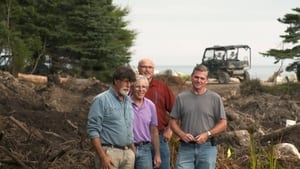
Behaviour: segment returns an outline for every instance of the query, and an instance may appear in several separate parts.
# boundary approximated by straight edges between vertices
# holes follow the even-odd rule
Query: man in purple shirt
[[[157,127],[158,123],[157,119],[157,115],[155,106],[153,102],[145,97],[145,95],[149,86],[148,79],[144,76],[141,75],[136,78],[136,82],[132,85],[132,94],[131,96],[134,113],[134,120],[133,124],[134,136],[134,143],[136,150],[135,169],[148,169],[159,168],[161,161],[159,147],[159,135]],[[151,154],[152,145],[155,151],[153,159]]]

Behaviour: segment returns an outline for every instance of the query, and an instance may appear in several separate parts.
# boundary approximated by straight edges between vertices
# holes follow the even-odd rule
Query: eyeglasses
[[[139,66],[140,68],[145,69],[153,69],[155,67],[151,66],[144,66],[143,65]]]
[[[147,86],[135,86],[133,87],[137,90],[141,90],[139,89],[144,90],[148,88],[148,86]]]

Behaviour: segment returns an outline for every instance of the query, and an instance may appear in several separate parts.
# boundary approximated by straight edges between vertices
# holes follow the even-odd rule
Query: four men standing
[[[149,59],[142,59],[138,64],[138,71],[141,76],[137,76],[138,80],[132,85],[136,77],[134,72],[129,68],[125,67],[121,67],[116,70],[113,75],[113,86],[106,91],[100,94],[95,97],[89,111],[87,128],[88,134],[97,153],[96,164],[97,169],[124,169],[139,168],[144,169],[153,167],[163,169],[170,169],[170,151],[168,142],[172,136],[172,130],[181,140],[176,162],[176,169],[211,169],[215,168],[217,153],[217,149],[214,142],[214,136],[224,131],[227,125],[226,117],[222,101],[219,95],[209,90],[205,87],[208,81],[208,69],[203,65],[198,65],[194,68],[191,76],[192,84],[192,89],[181,93],[177,96],[175,104],[175,97],[169,87],[164,83],[158,80],[154,79],[154,63]],[[132,92],[131,99],[127,96],[131,87]],[[152,146],[152,155],[150,155],[150,150]]]

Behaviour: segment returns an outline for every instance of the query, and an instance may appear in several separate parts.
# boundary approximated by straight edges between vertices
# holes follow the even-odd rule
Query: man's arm
[[[165,129],[163,133],[163,138],[167,140],[168,141],[170,141],[171,138],[173,133],[170,126],[170,122],[169,122],[167,127]]]
[[[101,141],[99,137],[96,137],[91,139],[91,142],[93,146],[96,150],[96,152],[100,159],[103,165],[103,168],[110,168],[111,164],[113,167],[114,165],[111,159],[105,152],[101,144]]]
[[[212,137],[213,136],[217,135],[221,133],[226,130],[227,126],[227,121],[226,119],[222,119],[220,120],[219,121],[211,130],[208,131],[211,133]]]
[[[167,127],[166,126],[165,130],[163,134],[163,136],[168,142],[171,138],[173,133],[170,126],[170,112],[171,112],[175,102],[175,96],[172,91],[168,86],[166,83],[166,89],[167,93],[166,97],[167,97],[166,99],[168,104],[167,105],[166,109],[168,113],[169,121]]]
[[[156,126],[151,126],[150,129],[152,142],[154,149],[155,154],[154,157],[154,168],[158,168],[160,166],[161,162],[160,152],[159,145],[159,134],[158,130]]]

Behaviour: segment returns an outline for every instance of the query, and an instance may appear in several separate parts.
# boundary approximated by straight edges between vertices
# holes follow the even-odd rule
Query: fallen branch
[[[69,120],[67,120],[67,122],[72,128],[77,130],[79,128]]]
[[[65,153],[69,151],[74,147],[70,146],[65,146],[67,147],[64,147],[60,150],[56,152],[55,152],[51,155],[49,156],[48,161],[53,162],[55,159],[59,158],[65,154]]]
[[[27,134],[29,135],[30,133],[28,129],[23,125],[25,124],[21,122],[16,119],[12,116],[9,116],[9,119],[13,122],[19,127]]]
[[[13,122],[19,127],[28,135],[32,135],[41,140],[45,140],[47,142],[49,141],[47,140],[44,139],[44,138],[41,133],[37,130],[34,130],[31,132],[27,129],[23,122],[21,122],[13,117],[14,116],[9,116],[9,119]]]
[[[2,163],[13,164],[19,164],[14,160],[4,159],[0,159],[1,164]],[[22,161],[24,164],[35,165],[39,163],[38,161],[34,161],[22,160]]]
[[[58,134],[53,132],[48,131],[44,131],[45,134],[48,134],[56,137],[61,139],[65,141],[66,139]]]
[[[12,153],[4,147],[2,146],[0,146],[0,149],[3,151],[14,160],[25,169],[29,169],[30,168],[17,157]]]
[[[287,127],[276,130],[260,137],[259,138],[261,143],[263,144],[269,142],[267,141],[272,141],[272,143],[277,142],[276,140],[278,140],[278,142],[280,142],[280,138],[284,136],[285,135],[289,135],[294,133],[294,131],[299,131],[300,129],[300,123],[297,123],[297,124]]]
[[[45,84],[49,81],[48,80],[46,76],[36,75],[30,74],[26,74],[18,73],[18,79],[20,80],[32,82],[34,83]]]

